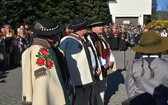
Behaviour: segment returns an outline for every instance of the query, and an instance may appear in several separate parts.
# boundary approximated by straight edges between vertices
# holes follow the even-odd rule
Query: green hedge
[[[155,20],[147,24],[147,28],[163,28],[168,29],[168,20]]]

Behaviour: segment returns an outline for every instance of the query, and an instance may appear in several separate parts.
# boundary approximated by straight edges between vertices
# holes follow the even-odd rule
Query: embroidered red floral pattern
[[[51,55],[49,53],[48,49],[44,48],[41,48],[36,56],[37,57],[36,64],[39,66],[45,65],[46,67],[50,69],[51,68],[53,67],[53,61],[51,59]]]
[[[46,63],[46,67],[49,68],[53,67],[53,62],[51,60],[47,60]]]
[[[44,65],[45,61],[45,59],[43,58],[38,58],[36,63],[40,66]]]
[[[45,55],[49,54],[48,50],[45,48],[41,48],[40,51],[41,54],[44,55]]]

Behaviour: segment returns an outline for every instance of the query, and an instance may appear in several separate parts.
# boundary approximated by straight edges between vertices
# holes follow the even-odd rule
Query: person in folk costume
[[[112,37],[111,29],[109,25],[105,25],[103,28],[103,33],[102,34],[106,41],[110,44],[111,42],[111,35]]]
[[[144,32],[142,33],[140,33],[138,34],[135,41],[135,45],[139,43],[140,38],[143,34],[145,31],[146,32],[150,29],[146,28],[145,27]],[[135,52],[135,56],[134,59],[138,59],[141,58],[142,54],[139,52]],[[156,54],[159,56],[157,57],[161,58],[161,52]]]
[[[129,98],[133,97],[137,97],[136,98],[131,100],[132,104],[130,105],[168,105],[167,103],[168,97],[168,61],[167,61],[164,59],[158,57],[157,53],[163,52],[164,51],[168,49],[168,38],[163,38],[159,36],[159,34],[152,30],[150,30],[148,31],[143,33],[140,39],[138,44],[137,44],[131,49],[142,54],[142,56],[140,59],[132,60],[134,61],[130,63],[127,69],[127,74],[125,83],[126,87],[126,90]]]
[[[89,34],[95,46],[99,57],[99,62],[100,60],[103,75],[104,79],[97,82],[97,85],[95,87],[96,91],[95,89],[96,93],[97,91],[96,98],[99,105],[103,105],[104,104],[106,100],[104,100],[104,94],[106,90],[106,84],[107,70],[111,69],[115,71],[116,69],[116,64],[114,56],[112,53],[112,52],[108,43],[105,39],[102,34],[103,32],[103,30],[104,22],[100,20],[94,20],[87,26],[92,30],[86,34]]]
[[[91,91],[92,87],[95,83],[95,79],[102,79],[100,63],[99,64],[97,53],[96,55],[96,50],[90,38],[86,36],[85,36],[87,25],[87,21],[83,18],[85,17],[78,16],[73,19],[69,27],[69,29],[73,30],[70,34],[61,39],[60,45],[60,49],[64,52],[67,62],[69,69],[70,74],[72,78],[72,82],[74,83],[75,89],[75,97],[73,105],[87,105],[90,103]]]
[[[69,98],[67,92],[65,88],[64,80],[63,76],[62,71],[66,71],[61,68],[59,63],[63,64],[59,60],[58,54],[56,53],[55,48],[55,44],[57,41],[57,33],[59,33],[63,27],[59,24],[56,23],[52,18],[48,17],[44,17],[37,22],[35,24],[32,28],[32,30],[34,34],[32,35],[36,35],[30,47],[25,50],[22,55],[22,105],[69,105]],[[57,46],[57,50],[59,50]]]
[[[112,50],[118,50],[118,45],[119,41],[118,36],[118,32],[116,27],[112,27],[112,33],[110,39],[111,37],[111,41],[110,45]]]
[[[120,30],[122,31],[118,33],[119,43],[118,42],[118,47],[119,51],[126,51],[127,50],[128,40],[126,31],[123,29]]]

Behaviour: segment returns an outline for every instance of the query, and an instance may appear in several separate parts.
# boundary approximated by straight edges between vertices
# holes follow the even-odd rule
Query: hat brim
[[[33,25],[31,28],[31,31],[36,34],[39,35],[44,36],[48,36],[55,35],[60,32],[64,30],[65,26],[64,28],[64,25],[60,24],[58,24],[58,27],[54,30],[48,31],[36,30]]]
[[[88,25],[89,29],[90,28],[98,26],[104,26],[105,24],[105,23],[101,21],[96,21],[98,22],[94,22]]]
[[[87,24],[89,23],[85,22],[82,24],[78,25],[74,25],[70,24],[70,26],[68,28],[72,30],[78,30],[87,29]]]
[[[131,49],[136,52],[149,54],[163,52],[167,50],[168,50],[168,38],[161,38],[161,43],[157,45],[149,47],[143,47],[137,44]]]

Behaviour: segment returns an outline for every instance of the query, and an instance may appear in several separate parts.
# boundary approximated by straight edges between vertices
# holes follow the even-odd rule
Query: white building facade
[[[123,23],[127,24],[132,23],[134,26],[138,24],[143,25],[144,23],[144,15],[151,15],[152,11],[152,0],[110,0],[109,3],[110,14],[112,15],[112,19],[114,23],[119,24],[119,23]]]

